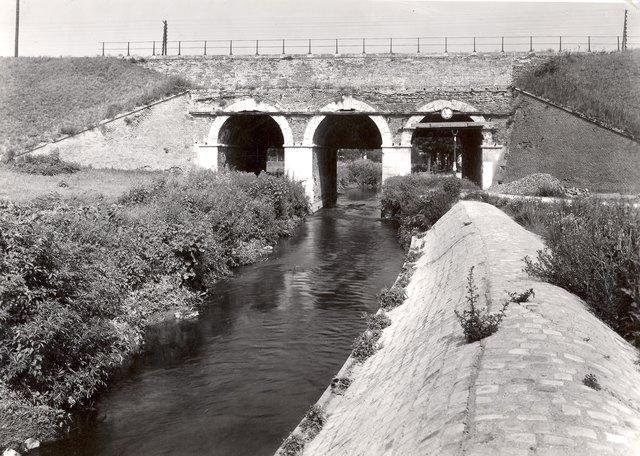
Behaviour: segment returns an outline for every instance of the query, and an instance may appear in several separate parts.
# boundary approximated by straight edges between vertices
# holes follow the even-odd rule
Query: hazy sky
[[[308,38],[392,37],[538,35],[621,35],[625,8],[629,10],[629,35],[639,36],[635,43],[640,44],[640,4],[638,0],[593,2],[448,1],[407,0],[94,0],[20,0],[20,55],[97,55],[100,41],[160,40],[162,35],[162,19],[169,21],[169,40]],[[0,0],[0,56],[14,55],[15,0]]]

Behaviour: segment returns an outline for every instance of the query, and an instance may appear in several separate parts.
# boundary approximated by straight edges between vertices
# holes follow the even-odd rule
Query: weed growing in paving
[[[601,390],[601,386],[597,378],[594,374],[590,373],[586,374],[582,382],[584,385],[597,391]]]
[[[379,338],[379,333],[367,330],[355,339],[352,345],[352,357],[359,361],[364,361],[375,353],[379,347],[377,342]]]
[[[386,310],[390,310],[402,304],[406,298],[405,290],[403,287],[395,286],[390,288],[383,288],[377,296],[378,303],[382,309]]]
[[[301,454],[304,449],[305,442],[300,436],[293,434],[285,439],[283,443],[280,451],[280,455],[285,456],[297,456]]]
[[[363,313],[362,318],[366,320],[367,325],[367,329],[373,332],[378,332],[389,326],[391,324],[391,320],[383,313],[377,314],[373,314]]]
[[[327,416],[325,410],[320,406],[314,403],[307,412],[301,424],[301,429],[307,433],[308,438],[312,438],[316,436],[320,431],[326,422]]]
[[[344,393],[348,389],[352,382],[351,378],[345,377],[335,377],[331,383],[331,388],[332,392],[339,395]]]
[[[467,342],[472,343],[487,337],[496,332],[503,319],[505,312],[509,302],[505,302],[502,308],[499,312],[493,314],[489,314],[486,308],[478,309],[477,304],[479,298],[478,289],[474,282],[473,273],[474,267],[471,267],[467,279],[467,295],[466,299],[470,306],[470,310],[465,310],[461,313],[454,311],[462,327]]]
[[[516,292],[507,292],[508,296],[510,297],[510,301],[516,303],[521,303],[526,302],[528,301],[530,297],[535,297],[535,293],[532,287],[530,289],[520,293]]]

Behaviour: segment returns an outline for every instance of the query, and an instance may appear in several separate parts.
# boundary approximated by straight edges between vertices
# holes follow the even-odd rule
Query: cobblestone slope
[[[586,310],[579,298],[557,287],[530,279],[522,270],[524,255],[533,256],[543,245],[538,237],[522,228],[495,207],[477,202],[460,202],[420,240],[423,252],[409,286],[407,302],[387,314],[393,321],[380,338],[382,349],[350,372],[354,381],[342,396],[326,392],[320,401],[330,415],[322,431],[306,445],[303,455],[517,455],[640,455],[640,370],[634,363],[638,358],[637,351]],[[510,305],[499,332],[480,342],[467,345],[453,311],[465,309],[465,278],[473,265],[482,304],[496,312],[507,298],[506,291],[535,290],[535,297],[528,302]],[[599,392],[582,384],[586,374],[594,374],[602,388]]]

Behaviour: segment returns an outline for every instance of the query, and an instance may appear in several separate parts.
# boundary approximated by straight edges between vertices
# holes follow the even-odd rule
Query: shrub
[[[380,185],[382,174],[382,167],[381,163],[377,163],[367,159],[360,159],[356,160],[343,162],[338,162],[337,166],[338,186],[344,189],[354,187],[375,189]]]
[[[292,434],[286,438],[283,442],[280,452],[281,456],[297,456],[301,455],[304,448],[305,443],[303,439],[298,435]]]
[[[382,309],[386,310],[390,310],[402,304],[406,298],[406,294],[404,288],[396,287],[389,288],[383,288],[377,296],[378,303]]]
[[[380,332],[391,324],[391,320],[384,313],[376,314],[363,313],[361,318],[365,319],[367,325],[367,329],[373,332]]]
[[[300,426],[303,431],[307,433],[307,438],[311,439],[317,435],[325,424],[327,419],[327,415],[325,411],[321,406],[314,404],[309,409],[306,413],[304,418]]]
[[[388,178],[383,187],[381,202],[383,215],[392,219],[399,228],[399,236],[402,244],[406,247],[410,244],[411,236],[419,232],[426,231],[442,217],[453,205],[458,199],[463,185],[467,187],[471,185],[453,177],[441,177],[423,173],[406,176],[399,176]]]
[[[59,156],[59,151],[56,149],[47,154],[39,155],[27,154],[15,159],[10,163],[11,167],[17,171],[29,174],[51,175],[66,174],[70,174],[81,170],[80,165],[74,163],[61,160]]]
[[[377,332],[367,330],[355,339],[352,345],[352,357],[358,361],[362,362],[371,356],[377,351],[378,347],[377,341],[378,341],[380,334]]]
[[[640,212],[622,201],[604,203],[600,201],[581,201],[566,207],[561,212],[548,214],[546,218],[546,248],[538,252],[537,259],[525,258],[527,273],[562,287],[581,297],[599,317],[628,340],[640,346]]]
[[[479,297],[473,276],[474,267],[471,267],[467,279],[467,295],[466,299],[470,309],[459,313],[456,309],[455,314],[463,330],[463,332],[468,343],[472,343],[478,341],[491,335],[497,331],[502,321],[507,307],[509,303],[507,301],[498,313],[489,314],[486,308],[482,309],[478,309],[477,304]]]

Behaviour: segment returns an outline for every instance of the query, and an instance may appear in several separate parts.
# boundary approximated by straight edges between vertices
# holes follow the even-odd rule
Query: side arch
[[[455,100],[435,100],[419,107],[417,110],[425,113],[410,117],[404,126],[402,131],[400,145],[410,147],[415,125],[421,121],[425,116],[427,114],[440,111],[444,108],[447,107],[453,110],[469,114],[469,117],[475,122],[485,122],[484,116],[476,115],[471,114],[478,111],[478,109],[471,105],[461,101]]]
[[[319,111],[326,112],[353,111],[366,114],[368,112],[376,112],[377,110],[372,106],[360,100],[355,99],[351,96],[344,96],[339,100],[326,105],[319,109]],[[314,137],[317,129],[320,124],[326,117],[325,115],[319,115],[313,117],[309,120],[305,129],[302,146],[309,147],[314,147]],[[393,137],[387,122],[382,115],[370,115],[369,117],[376,125],[380,133],[382,140],[382,147],[387,147],[391,146]]]
[[[225,112],[232,113],[253,112],[274,113],[283,111],[283,109],[252,98],[245,98],[234,103],[224,109]],[[220,131],[231,115],[222,115],[216,117],[209,131],[207,138],[208,145],[216,146],[220,145],[219,140]],[[279,126],[284,139],[284,146],[290,146],[294,145],[293,134],[290,124],[284,116],[280,115],[269,115]]]

